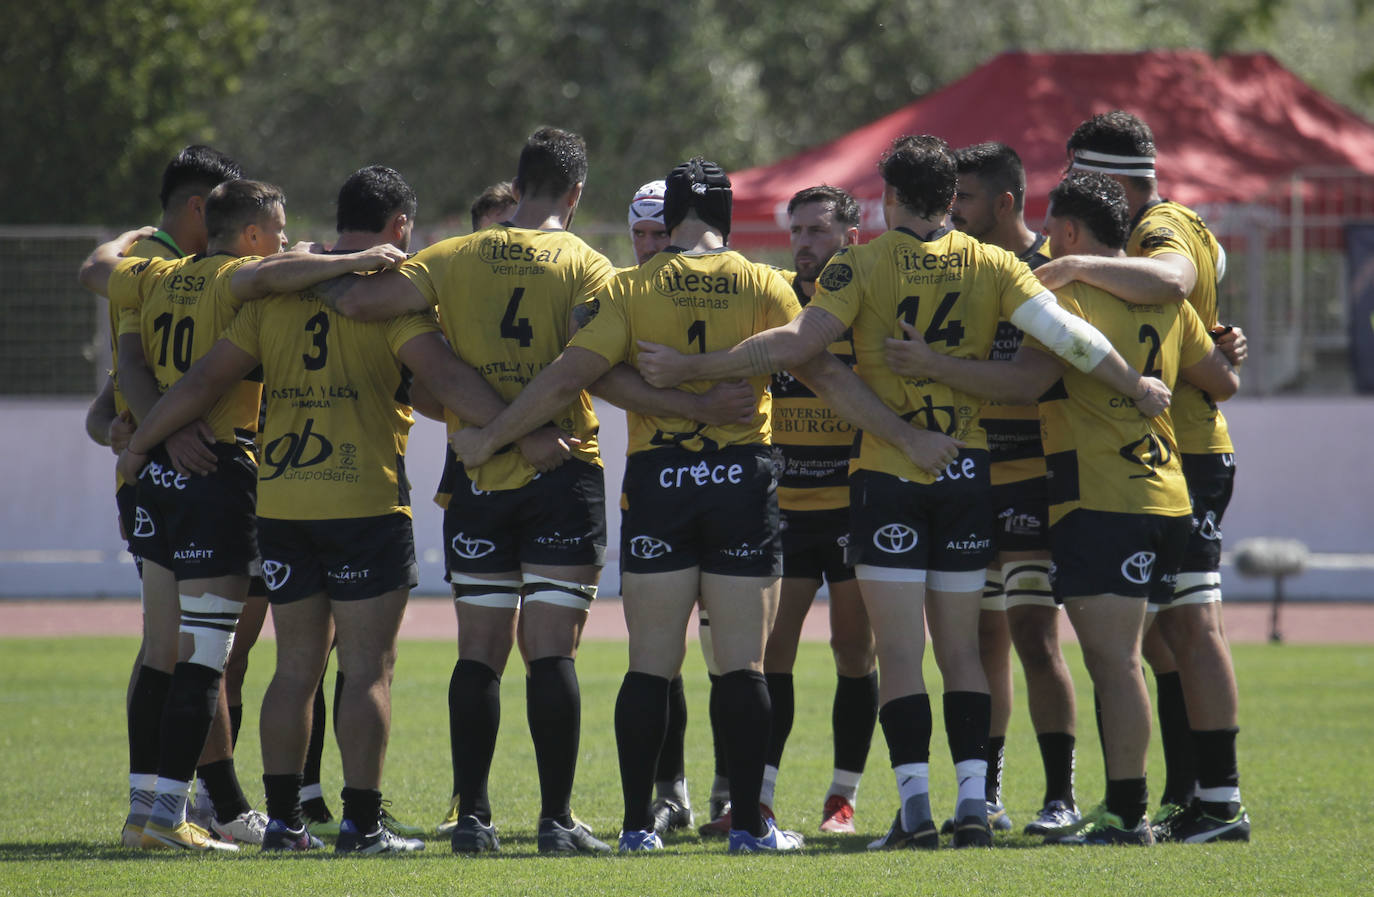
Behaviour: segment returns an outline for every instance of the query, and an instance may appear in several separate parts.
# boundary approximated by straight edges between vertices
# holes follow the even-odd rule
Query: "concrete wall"
[[[138,593],[137,575],[119,539],[113,497],[113,455],[84,437],[84,401],[0,400],[0,433],[5,433],[3,503],[0,513],[0,596],[75,595],[125,596]],[[1374,484],[1367,452],[1374,443],[1374,399],[1280,397],[1236,400],[1224,406],[1238,450],[1237,488],[1223,528],[1228,546],[1248,537],[1275,536],[1300,539],[1314,552],[1374,552]],[[415,533],[421,568],[420,593],[444,593],[440,510],[429,501],[443,465],[443,427],[422,419],[413,432],[407,466],[415,497]],[[618,490],[623,468],[625,433],[623,414],[599,405],[610,508],[610,555],[602,586],[605,594],[618,594]],[[1372,572],[1313,570],[1287,581],[1286,594],[1295,598],[1374,599],[1368,581]],[[1228,598],[1267,598],[1273,589],[1269,581],[1244,579],[1228,566],[1223,571]]]

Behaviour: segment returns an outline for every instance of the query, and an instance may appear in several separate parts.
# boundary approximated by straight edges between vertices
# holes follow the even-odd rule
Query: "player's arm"
[[[798,367],[842,336],[847,325],[825,309],[808,306],[788,323],[750,336],[730,349],[700,354],[684,354],[665,346],[640,340],[636,367],[652,386],[671,387],[693,379],[723,380],[765,375]]]
[[[112,240],[97,246],[81,265],[78,275],[78,279],[82,286],[101,295],[108,295],[108,285],[109,279],[115,268],[126,257],[124,253],[140,240],[150,237],[157,232],[157,227],[148,226],[125,232]]]
[[[1036,351],[1019,350],[1015,358],[1009,361],[978,360],[954,357],[936,352],[928,346],[918,330],[902,320],[900,324],[910,338],[902,340],[888,338],[885,349],[887,364],[899,375],[911,378],[930,378],[982,399],[1010,404],[1033,404],[1062,374],[1064,363],[1055,356]]]
[[[110,430],[113,423],[118,417],[115,406],[113,377],[107,376],[100,391],[89,405],[85,420],[86,431],[90,439],[98,445],[110,447],[112,439]]]
[[[120,458],[120,469],[127,479],[133,480],[146,462],[146,455],[158,444],[168,440],[191,425],[208,426],[199,418],[259,364],[259,360],[227,339],[219,339],[207,354],[197,361],[149,410],[140,422]],[[203,474],[214,468],[190,466],[185,472]],[[123,369],[124,352],[121,345],[121,373]]]
[[[1053,259],[1035,269],[1035,275],[1049,290],[1058,289],[1074,281],[1086,283],[1104,290],[1126,301],[1138,304],[1166,304],[1184,301],[1196,285],[1197,271],[1191,259],[1180,253],[1169,252],[1150,257],[1114,257],[1074,254]]]
[[[508,407],[503,399],[472,367],[461,360],[438,332],[431,331],[416,336],[405,342],[397,352],[397,357],[416,377],[411,396],[429,397],[433,401],[432,414],[422,409],[427,416],[442,420],[444,407],[463,420],[480,426],[489,423]],[[571,448],[579,441],[550,425],[536,429],[516,440],[522,456],[535,468],[542,471],[554,469],[570,456]]]
[[[406,259],[405,253],[388,242],[358,252],[338,254],[323,254],[297,249],[250,261],[238,267],[230,277],[230,289],[239,301],[249,301],[273,294],[298,291],[323,281],[353,273],[375,271],[394,267]]]
[[[1213,401],[1223,401],[1235,395],[1240,385],[1239,375],[1223,352],[1214,346],[1203,359],[1195,364],[1180,368],[1179,373],[1180,378],[1206,392]]]
[[[576,399],[578,393],[607,372],[611,366],[608,360],[596,352],[576,346],[569,346],[525,387],[509,406],[486,425],[481,427],[468,427],[449,435],[450,443],[458,457],[469,467],[479,466],[503,446],[541,426]]]
[[[732,380],[715,383],[705,393],[697,394],[674,388],[663,389],[650,386],[632,366],[622,363],[614,366],[587,389],[595,395],[627,411],[642,415],[676,417],[719,426],[751,420],[756,413],[758,400],[751,385],[746,380]]]
[[[329,307],[348,318],[360,321],[381,321],[408,312],[432,310],[434,304],[406,277],[391,271],[368,276],[347,275],[331,279],[318,284],[314,288]]]

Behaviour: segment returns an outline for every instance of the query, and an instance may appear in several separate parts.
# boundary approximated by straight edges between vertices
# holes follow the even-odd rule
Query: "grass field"
[[[127,638],[0,639],[0,895],[207,894],[330,895],[524,894],[825,895],[1187,895],[1370,894],[1374,852],[1365,836],[1374,822],[1369,786],[1374,770],[1374,646],[1237,645],[1235,655],[1242,696],[1241,766],[1245,796],[1255,828],[1250,845],[1162,846],[1150,850],[1044,848],[1021,836],[998,836],[999,850],[869,855],[863,845],[886,828],[895,807],[895,789],[879,732],[859,796],[857,836],[822,836],[815,831],[830,770],[829,716],[833,674],[826,645],[803,643],[797,670],[797,720],[787,749],[775,807],[783,824],[808,836],[804,855],[729,857],[720,843],[679,838],[660,856],[553,858],[536,856],[533,836],[538,806],[531,747],[524,721],[523,678],[513,666],[504,680],[504,724],[492,778],[492,799],[504,849],[498,857],[455,858],[444,839],[432,839],[423,855],[401,858],[336,860],[331,854],[261,858],[253,848],[235,856],[194,857],[132,852],[115,846],[126,800],[123,694],[136,643]],[[398,664],[386,792],[399,819],[433,825],[446,807],[450,784],[445,697],[454,651],[447,643],[406,642]],[[625,658],[621,643],[588,642],[579,660],[584,726],[574,810],[608,841],[619,829],[620,801],[612,718]],[[1018,828],[1038,808],[1042,771],[1023,704],[1016,707],[1007,748],[1006,802]],[[694,648],[686,675],[690,711],[688,769],[694,798],[703,806],[711,775],[705,674]],[[247,685],[247,717],[238,752],[238,771],[251,800],[262,804],[255,709],[273,666],[270,641],[258,647]],[[1080,801],[1092,804],[1102,791],[1101,759],[1092,726],[1090,695],[1079,693],[1084,716],[1077,774]],[[933,806],[950,808],[955,788],[937,700],[932,760]],[[337,813],[338,755],[331,744],[325,757],[325,791]],[[1154,796],[1163,780],[1157,747],[1150,768]]]

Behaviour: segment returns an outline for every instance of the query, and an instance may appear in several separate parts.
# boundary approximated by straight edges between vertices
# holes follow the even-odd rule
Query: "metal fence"
[[[1246,373],[1247,395],[1293,392],[1340,394],[1352,392],[1350,309],[1345,227],[1358,223],[1374,223],[1374,177],[1345,171],[1310,170],[1296,174],[1288,183],[1249,204],[1203,207],[1198,209],[1227,250],[1228,264],[1219,299],[1221,320],[1243,325],[1252,347]],[[105,301],[87,292],[76,283],[76,270],[91,248],[114,233],[100,228],[0,227],[0,314],[6,325],[0,335],[0,396],[64,396],[93,394],[109,364],[109,328]],[[583,229],[595,244],[623,238],[623,225],[599,227],[592,221]]]

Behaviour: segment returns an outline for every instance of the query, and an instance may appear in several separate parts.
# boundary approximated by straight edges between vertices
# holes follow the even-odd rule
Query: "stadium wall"
[[[138,593],[137,575],[119,537],[113,498],[113,455],[85,438],[85,400],[0,399],[0,431],[10,433],[4,455],[7,476],[0,488],[0,597],[69,596],[128,596]],[[1374,553],[1374,498],[1367,453],[1374,442],[1374,398],[1271,397],[1236,400],[1223,405],[1238,452],[1237,488],[1224,527],[1228,547],[1250,537],[1282,537],[1302,540],[1312,552]],[[416,544],[420,562],[420,593],[444,594],[440,510],[430,500],[443,465],[443,425],[421,418],[412,433],[407,468],[414,490]],[[1285,595],[1294,600],[1374,600],[1369,570],[1311,569],[1286,581]],[[598,403],[609,499],[615,502],[622,473],[626,437],[623,414]],[[1270,581],[1243,578],[1228,564],[1222,571],[1228,599],[1265,600],[1273,594]],[[603,594],[618,594],[618,514],[614,503],[608,513],[610,536]]]

